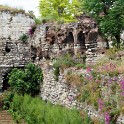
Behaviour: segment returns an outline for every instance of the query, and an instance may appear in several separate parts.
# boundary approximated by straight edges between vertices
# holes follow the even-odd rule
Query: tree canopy
[[[111,37],[111,38],[115,38],[116,40],[117,47],[119,47],[120,43],[120,35],[122,31],[124,28],[124,0],[91,0],[93,1],[85,0],[81,0],[83,12],[84,10],[86,14],[88,14],[96,19],[100,29],[102,33],[106,38]]]
[[[80,0],[70,0],[72,1],[68,0],[40,0],[39,7],[40,12],[41,16],[42,19],[51,20],[53,20],[63,22],[71,22],[75,21],[75,15],[76,15],[80,14],[81,10],[81,5],[79,1]]]

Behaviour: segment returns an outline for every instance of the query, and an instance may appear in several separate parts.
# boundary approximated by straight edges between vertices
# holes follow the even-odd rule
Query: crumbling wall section
[[[28,44],[21,41],[19,39],[21,35],[27,33],[30,27],[34,22],[33,18],[27,15],[20,13],[14,13],[14,14],[10,11],[0,11],[0,92],[2,92],[3,86],[3,81],[4,75],[10,71],[8,70],[10,70],[15,67],[24,67],[25,64],[31,61],[30,57],[31,59],[30,52],[30,47]]]
[[[30,38],[31,44],[30,44],[32,48],[35,48],[36,54],[34,58],[39,60],[43,58],[50,59],[56,58],[57,57],[68,53],[75,57],[78,55],[80,55],[82,59],[85,55],[86,59],[86,63],[94,63],[103,56],[104,50],[106,47],[106,43],[104,39],[100,36],[96,22],[91,18],[87,16],[83,16],[77,23],[64,24],[60,25],[48,24],[44,24],[37,27],[35,33],[34,31],[34,35]]]
[[[0,12],[0,39],[4,38],[7,39],[14,40],[18,40],[20,36],[24,33],[28,33],[26,32],[28,31],[30,27],[34,22],[33,18],[32,18],[29,16],[24,15],[26,14],[18,13],[13,14],[9,11],[2,11],[4,12]]]

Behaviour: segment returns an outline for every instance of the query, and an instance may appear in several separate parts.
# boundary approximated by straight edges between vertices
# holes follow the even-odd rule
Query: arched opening
[[[8,78],[9,73],[13,70],[11,69],[10,69],[2,76],[3,78],[2,79],[3,81],[2,92],[6,91],[10,86],[8,82],[9,80],[9,76]],[[15,68],[21,69],[25,68],[23,67],[17,67]]]
[[[74,42],[74,38],[72,32],[69,32],[67,36],[67,40],[69,44],[69,42],[72,43]]]
[[[52,40],[50,44],[53,45],[54,44],[56,39],[55,36],[52,36]]]
[[[85,37],[82,31],[80,31],[77,36],[78,41],[81,45],[85,46]]]
[[[8,82],[8,73],[6,73],[3,77],[3,85],[2,90],[3,92],[9,88],[10,86]]]
[[[36,56],[37,50],[34,46],[31,46],[31,60],[34,62],[36,60],[37,54]]]
[[[71,33],[70,31],[67,35],[66,40],[65,38],[64,43],[74,43],[74,39],[72,31]]]

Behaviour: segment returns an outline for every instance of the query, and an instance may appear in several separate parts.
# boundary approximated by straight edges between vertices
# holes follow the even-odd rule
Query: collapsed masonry
[[[9,11],[1,11],[0,14],[0,91],[3,92],[1,91],[7,88],[2,87],[5,85],[7,72],[8,73],[13,67],[22,68],[26,65],[25,64],[31,61],[37,62],[36,61],[36,60],[40,61],[44,58],[49,59],[53,59],[61,55],[68,53],[72,55],[76,60],[76,56],[80,55],[80,61],[85,55],[86,59],[86,63],[94,62],[98,61],[96,60],[102,56],[103,56],[104,48],[106,47],[106,43],[104,41],[101,37],[98,31],[98,28],[95,21],[94,20],[87,16],[82,15],[82,16],[77,23],[73,23],[60,25],[59,26],[51,24],[45,24],[37,26],[35,31],[33,35],[28,39],[28,42],[24,43],[18,39],[23,34],[27,33],[30,27],[30,26],[34,24],[34,21],[32,17],[23,13],[13,13]]]
[[[35,62],[35,60],[39,60],[43,58],[49,59],[53,59],[61,55],[67,54],[68,53],[72,55],[73,55],[74,59],[77,59],[77,56],[80,56],[80,60],[84,60],[82,58],[86,57],[86,63],[92,63],[96,62],[99,58],[103,56],[104,52],[104,50],[107,46],[107,45],[104,39],[100,36],[96,22],[91,18],[87,16],[83,15],[82,15],[77,23],[73,23],[60,25],[46,24],[38,26],[35,31],[33,36],[29,39],[32,52],[32,58]]]

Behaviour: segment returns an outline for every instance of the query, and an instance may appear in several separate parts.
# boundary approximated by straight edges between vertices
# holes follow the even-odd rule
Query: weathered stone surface
[[[5,12],[0,12],[0,92],[2,92],[4,76],[14,67],[20,67],[18,68],[24,67],[26,63],[30,61],[34,61],[34,62],[42,67],[44,79],[43,82],[43,86],[41,86],[41,91],[40,95],[44,100],[48,100],[55,104],[60,104],[67,107],[71,108],[75,107],[79,109],[85,109],[91,117],[95,117],[102,118],[96,110],[91,106],[89,106],[85,103],[79,103],[76,98],[78,95],[78,91],[75,85],[68,85],[65,76],[70,69],[65,69],[63,73],[61,69],[60,72],[59,80],[55,82],[52,64],[52,62],[50,66],[44,58],[48,59],[52,59],[64,54],[69,53],[73,55],[75,61],[81,62],[76,57],[76,55],[81,54],[82,56],[86,56],[86,63],[92,64],[97,61],[104,56],[104,50],[107,46],[105,40],[100,36],[96,22],[94,20],[87,16],[82,15],[79,19],[79,22],[75,23],[60,25],[59,26],[51,24],[38,25],[34,33],[28,40],[30,42],[24,43],[19,40],[20,35],[27,32],[32,24],[34,23],[33,19],[28,16],[24,15],[25,14],[18,13],[14,15],[7,11]],[[76,68],[72,68],[74,74],[85,74],[85,70],[77,70]],[[124,123],[124,118],[121,114],[117,120],[117,124]],[[108,94],[103,94],[107,100]],[[123,53],[118,54],[123,56]]]
[[[31,17],[21,13],[10,14],[12,13],[8,11],[2,11],[4,12],[0,12],[0,92],[2,92],[3,84],[3,79],[7,72],[8,73],[12,68],[16,67],[20,67],[18,68],[24,67],[26,63],[27,63],[31,60],[30,53],[30,45],[29,47],[28,43],[24,43],[21,41],[19,39],[21,35],[27,33],[30,27],[34,22],[34,21]]]
[[[24,33],[24,34],[27,33],[27,32],[32,24],[34,23],[34,20],[29,16],[24,15],[26,14],[16,13],[14,14],[16,15],[11,14],[11,12],[7,11],[3,12],[5,11],[1,12],[0,13],[0,39],[2,38],[14,40],[18,40],[20,36]]]
[[[50,59],[56,58],[57,57],[68,53],[74,56],[76,56],[80,54],[82,57],[85,56],[86,56],[86,61],[87,63],[91,63],[91,59],[93,64],[95,62],[100,58],[98,54],[102,54],[103,57],[103,52],[97,52],[98,49],[104,49],[106,48],[106,44],[104,39],[100,36],[96,22],[91,18],[87,16],[83,15],[82,16],[77,23],[64,24],[62,25],[46,24],[38,26],[35,31],[33,36],[28,40],[30,40],[30,44],[33,49],[32,50],[32,57],[35,62],[36,58],[40,59],[39,60],[43,58]],[[35,56],[34,54],[35,52]],[[89,55],[90,53],[90,57]]]

